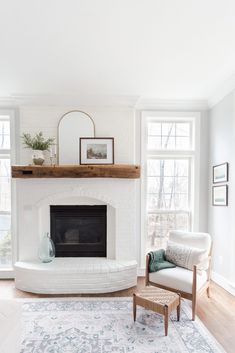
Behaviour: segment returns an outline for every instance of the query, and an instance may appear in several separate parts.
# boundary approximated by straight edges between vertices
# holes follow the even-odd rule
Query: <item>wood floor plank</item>
[[[206,296],[200,297],[198,301],[198,307],[197,314],[200,319],[212,334],[224,348],[229,353],[235,353],[235,297],[227,292],[219,286],[212,282],[211,294],[211,298],[207,298]],[[13,280],[0,280],[0,299],[27,298],[65,297],[123,297],[132,296],[137,290],[141,290],[145,285],[145,281],[144,277],[139,277],[137,287],[113,293],[88,295],[42,295],[29,293],[18,290],[15,288]]]

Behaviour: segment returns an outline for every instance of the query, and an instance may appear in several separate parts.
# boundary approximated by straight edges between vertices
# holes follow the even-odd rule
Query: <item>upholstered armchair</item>
[[[206,251],[206,257],[201,264],[194,264],[192,270],[183,267],[177,266],[174,268],[161,269],[160,271],[149,273],[149,254],[146,258],[146,285],[152,285],[175,292],[180,293],[182,297],[192,301],[192,320],[195,320],[197,297],[207,291],[208,298],[210,295],[210,270],[212,242],[211,237],[208,233],[198,233],[178,231],[171,231],[169,235],[169,241],[182,245],[194,248],[201,249]]]

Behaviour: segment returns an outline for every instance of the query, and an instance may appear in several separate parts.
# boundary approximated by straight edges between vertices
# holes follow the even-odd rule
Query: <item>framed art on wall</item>
[[[228,185],[223,185],[219,186],[213,186],[212,195],[212,205],[215,206],[227,206],[228,204]]]
[[[103,138],[93,138],[84,137],[80,138],[80,164],[114,164],[114,138],[105,137]]]
[[[228,181],[228,163],[224,163],[219,165],[213,166],[213,183],[217,183],[226,182]]]

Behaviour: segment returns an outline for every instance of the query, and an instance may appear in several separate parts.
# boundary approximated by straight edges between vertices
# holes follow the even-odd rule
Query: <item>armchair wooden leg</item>
[[[180,319],[181,304],[181,294],[180,293],[176,293],[179,295],[179,305],[177,307],[177,321],[181,320]]]
[[[133,294],[133,318],[135,322],[136,320],[136,296],[137,295]]]
[[[192,301],[192,321],[195,321],[196,311],[197,304],[196,301],[196,292],[193,296]]]
[[[165,305],[164,310],[164,320],[165,336],[169,335],[168,334],[168,328],[169,316],[168,307],[169,306]]]
[[[210,292],[210,285],[208,286],[206,292],[207,290],[207,297],[210,298],[211,297]]]
[[[193,277],[192,294],[192,320],[195,321],[196,312],[196,308],[197,302],[196,303],[197,297],[197,266],[194,266],[193,269]]]

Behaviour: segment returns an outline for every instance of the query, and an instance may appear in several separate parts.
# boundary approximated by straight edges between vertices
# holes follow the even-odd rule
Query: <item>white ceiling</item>
[[[13,94],[45,94],[122,95],[141,96],[162,99],[208,99],[216,88],[235,72],[235,0],[229,0],[26,0],[0,0],[0,96],[7,96]]]

